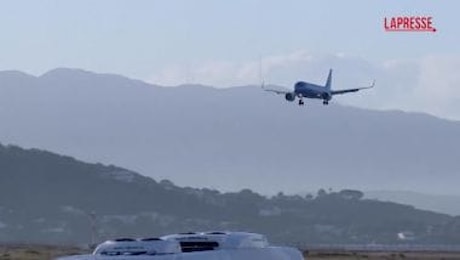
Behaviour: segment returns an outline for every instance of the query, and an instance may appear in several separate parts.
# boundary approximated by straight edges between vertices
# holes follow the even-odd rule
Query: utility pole
[[[90,238],[90,248],[91,248],[95,247],[97,238],[97,228],[96,226],[97,216],[95,211],[91,211],[88,215],[90,223],[90,233],[91,231]]]

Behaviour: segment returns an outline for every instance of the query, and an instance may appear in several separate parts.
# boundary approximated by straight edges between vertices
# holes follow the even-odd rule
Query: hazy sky
[[[259,83],[259,57],[262,57],[263,76],[267,82],[288,86],[298,79],[323,82],[329,66],[335,69],[334,88],[342,88],[368,84],[373,78],[377,78],[377,88],[370,93],[340,98],[339,102],[380,109],[399,109],[426,112],[448,118],[460,119],[460,34],[459,1],[387,0],[310,1],[300,0],[234,0],[230,1],[208,0],[98,0],[58,0],[1,1],[0,16],[1,47],[0,52],[0,70],[19,70],[38,75],[57,67],[74,67],[99,72],[116,73],[162,85],[175,85],[187,82],[200,83],[222,87]],[[432,15],[436,33],[391,33],[383,31],[383,18],[400,15]]]

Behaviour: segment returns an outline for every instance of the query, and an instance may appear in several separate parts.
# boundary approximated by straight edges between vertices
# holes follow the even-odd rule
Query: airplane
[[[293,91],[289,90],[281,90],[269,89],[265,88],[264,83],[262,83],[262,88],[266,91],[273,92],[277,94],[281,94],[285,95],[285,99],[290,102],[294,101],[296,97],[299,98],[298,105],[304,105],[303,98],[322,99],[323,101],[323,105],[328,105],[333,96],[352,92],[356,92],[363,89],[368,89],[373,88],[375,84],[375,79],[370,86],[364,87],[347,89],[337,90],[331,90],[332,73],[332,69],[330,69],[326,82],[324,86],[319,85],[302,81],[299,81],[295,83]]]

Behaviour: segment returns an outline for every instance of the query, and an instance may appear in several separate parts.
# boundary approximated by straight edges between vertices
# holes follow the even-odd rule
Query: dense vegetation
[[[297,245],[309,243],[448,243],[460,243],[460,218],[432,212],[419,210],[407,205],[363,199],[363,192],[351,190],[334,191],[321,189],[316,193],[305,196],[278,194],[272,197],[263,196],[247,189],[236,192],[222,193],[216,190],[179,187],[167,180],[157,181],[118,167],[84,163],[72,158],[34,149],[27,150],[14,146],[0,146],[0,240],[55,243],[86,243],[90,241],[92,222],[98,240],[119,236],[156,236],[168,233],[196,230],[246,230],[267,234],[271,241]],[[405,241],[398,237],[398,233],[404,234]]]

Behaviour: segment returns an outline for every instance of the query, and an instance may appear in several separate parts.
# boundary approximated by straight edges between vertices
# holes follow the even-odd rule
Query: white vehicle
[[[71,256],[58,258],[58,260],[302,260],[304,259],[300,251],[294,248],[269,246],[266,237],[259,234],[243,232],[206,232],[196,233],[192,232],[164,236],[160,238],[142,239],[119,239],[107,241],[98,246],[91,255],[85,255]]]

